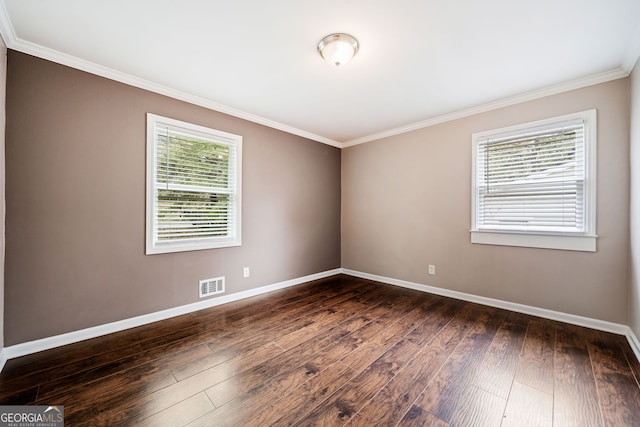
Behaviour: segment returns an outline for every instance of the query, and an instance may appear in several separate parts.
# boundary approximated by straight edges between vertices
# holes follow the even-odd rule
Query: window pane
[[[225,188],[229,187],[229,146],[222,145],[196,139],[177,136],[159,134],[158,138],[157,155],[157,182],[165,184],[175,184],[192,185],[215,188],[220,187]]]
[[[229,211],[231,208],[229,195],[209,193],[166,190],[158,190],[157,202],[157,232],[158,240],[188,239],[201,238],[224,237],[230,233]]]
[[[241,244],[241,150],[242,138],[239,136],[147,113],[147,229],[146,250],[148,254],[236,246]]]
[[[477,162],[478,208],[477,229],[565,232],[584,232],[584,224],[580,206],[584,201],[583,188],[583,123],[575,123],[540,130],[528,129],[519,134],[493,139],[487,138],[478,145]]]

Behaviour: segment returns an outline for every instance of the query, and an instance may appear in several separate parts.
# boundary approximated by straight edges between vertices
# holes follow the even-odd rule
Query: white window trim
[[[472,134],[472,197],[471,206],[472,210],[471,235],[471,243],[480,244],[555,249],[577,251],[595,252],[597,236],[596,231],[596,170],[597,138],[596,109],[584,111],[538,121],[487,131]],[[515,133],[527,129],[580,118],[584,119],[585,123],[585,189],[585,232],[580,234],[535,232],[526,232],[478,229],[477,224],[478,213],[477,208],[478,187],[476,180],[476,158],[479,141],[490,136],[508,133]]]
[[[242,214],[242,136],[237,135],[185,122],[153,114],[147,112],[147,122],[146,195],[146,255],[188,251],[238,246],[241,246]],[[155,129],[157,125],[166,125],[183,129],[196,135],[201,134],[208,138],[226,143],[232,142],[236,148],[236,180],[235,217],[234,221],[236,226],[234,235],[227,238],[220,238],[204,239],[200,241],[178,241],[158,242],[155,237],[154,221],[155,217],[155,186],[156,152]]]

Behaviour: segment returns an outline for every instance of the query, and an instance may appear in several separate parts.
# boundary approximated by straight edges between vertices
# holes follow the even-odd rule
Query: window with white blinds
[[[472,242],[562,249],[595,251],[595,110],[473,135],[473,205]]]
[[[234,246],[241,245],[241,155],[242,137],[235,135],[155,115],[148,113],[147,118],[147,237],[146,254],[152,254]]]

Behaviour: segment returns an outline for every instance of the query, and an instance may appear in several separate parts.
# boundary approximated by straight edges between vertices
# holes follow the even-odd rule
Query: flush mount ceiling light
[[[336,67],[339,67],[349,61],[357,53],[359,48],[357,40],[348,34],[340,33],[331,34],[323,38],[319,43],[317,48],[320,54],[326,62]]]

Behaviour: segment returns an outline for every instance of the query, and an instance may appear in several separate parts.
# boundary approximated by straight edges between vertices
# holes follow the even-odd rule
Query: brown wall
[[[5,345],[11,345],[195,302],[198,279],[226,275],[228,294],[340,267],[444,288],[626,324],[628,285],[631,281],[631,324],[638,335],[640,325],[634,279],[628,279],[629,263],[629,79],[623,79],[533,101],[345,149],[340,153],[339,149],[12,51],[9,55],[7,91],[6,188]],[[598,108],[598,252],[590,253],[477,245],[469,243],[472,133],[592,108]],[[145,140],[145,112],[152,112],[244,136],[243,183],[243,243],[242,247],[148,256],[144,256]],[[632,167],[637,167],[637,131],[632,139]],[[427,276],[427,264],[436,264],[436,276]],[[633,99],[638,106],[638,86],[636,69]],[[251,278],[242,279],[243,266],[251,267]],[[342,249],[340,242],[340,213],[342,202]],[[635,112],[631,124],[639,128]],[[637,187],[631,193],[638,199]]]
[[[0,36],[0,351],[2,351],[4,344],[4,271],[5,235],[5,135],[6,109],[5,105],[6,97],[6,58],[7,48]]]
[[[629,79],[622,79],[532,101],[348,148],[342,151],[342,267],[349,269],[562,312],[626,324],[627,306],[629,226],[629,115],[628,102]],[[473,133],[584,110],[598,109],[597,219],[598,247],[596,253],[591,253],[471,244],[469,235],[471,216],[471,137]],[[427,275],[427,264],[436,264],[436,276]]]
[[[631,204],[630,213],[631,226],[630,263],[629,308],[629,325],[637,337],[640,337],[640,60],[636,65],[631,76],[631,88],[630,92],[631,108],[630,118],[631,124],[630,145],[631,182],[630,189]]]
[[[5,345],[11,345],[196,302],[198,280],[225,275],[228,294],[340,267],[340,153],[339,149],[12,51],[8,59],[6,166],[7,177]],[[145,113],[149,112],[243,135],[243,243],[241,247],[145,256]],[[251,267],[251,278],[242,279],[242,267]]]

